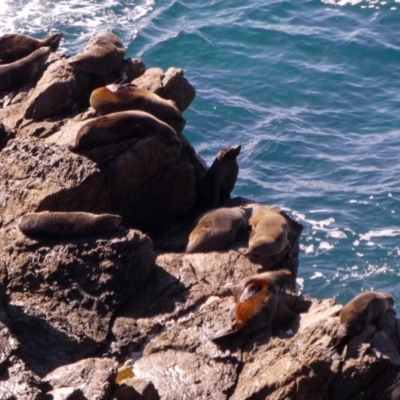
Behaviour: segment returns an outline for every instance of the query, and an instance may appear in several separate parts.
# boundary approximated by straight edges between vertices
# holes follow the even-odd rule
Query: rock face
[[[75,359],[94,354],[99,346],[105,341],[109,332],[109,326],[116,309],[138,290],[147,281],[154,264],[154,257],[151,240],[139,231],[127,231],[121,227],[117,233],[82,239],[38,242],[25,238],[14,224],[9,224],[1,233],[0,241],[2,268],[9,295],[7,313],[12,321],[13,330],[24,345],[20,348],[32,370],[41,375],[60,365]]]
[[[184,76],[184,73],[182,69],[174,68],[169,68],[165,73],[159,68],[150,68],[140,77],[133,81],[138,87],[149,90],[157,94],[161,97],[167,99],[172,99],[175,103],[178,109],[182,112],[188,107],[195,97],[195,89],[189,83]]]
[[[221,200],[223,207],[242,207],[248,218],[266,210],[279,214],[285,225],[284,249],[257,264],[248,254],[248,231],[241,230],[227,251],[184,254],[193,222],[205,209],[196,209],[196,182],[204,175],[207,168],[182,133],[169,129],[168,136],[146,128],[146,134],[83,149],[75,146],[77,132],[95,116],[93,110],[86,109],[92,88],[107,85],[122,77],[175,103],[181,112],[186,109],[196,93],[179,69],[171,68],[165,73],[159,68],[144,69],[143,63],[128,59],[101,77],[72,67],[63,56],[51,54],[40,77],[19,92],[4,96],[0,113],[0,288],[0,399],[79,399],[120,400],[140,398],[151,399],[299,399],[316,400],[395,399],[400,397],[399,321],[393,311],[386,313],[376,325],[371,325],[349,343],[340,359],[332,360],[327,352],[337,329],[340,306],[329,300],[308,299],[288,289],[279,294],[295,317],[287,328],[238,334],[210,340],[218,332],[232,326],[230,314],[235,286],[243,279],[267,270],[289,269],[295,276],[298,270],[299,242],[302,226],[281,209],[273,206],[262,206],[241,198]],[[45,241],[28,239],[17,226],[21,215],[42,211],[109,213],[122,215],[122,225],[114,230],[83,237],[47,237]],[[117,374],[117,362],[123,363],[127,374]]]

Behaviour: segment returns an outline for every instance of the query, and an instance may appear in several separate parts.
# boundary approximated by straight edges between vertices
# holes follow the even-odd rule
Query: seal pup
[[[240,153],[241,149],[240,145],[223,147],[218,153],[211,167],[206,172],[196,183],[196,194],[198,205],[203,206],[207,206],[213,208],[226,201],[230,200],[230,194],[234,188],[238,176],[239,168],[236,158]]]
[[[245,253],[246,257],[253,263],[262,265],[267,261],[269,257],[281,253],[286,248],[291,246],[288,240],[289,226],[287,221],[280,213],[267,210],[250,218],[249,222],[251,230],[249,236],[249,246]]]
[[[120,66],[125,55],[125,50],[122,42],[119,37],[108,31],[102,31],[94,34],[89,41],[82,52],[69,59],[69,63],[74,68],[81,71],[88,72],[95,75],[105,75],[113,71]]]
[[[5,64],[14,62],[27,56],[34,52],[36,50],[42,47],[50,47],[51,52],[56,52],[59,46],[60,41],[62,37],[62,33],[55,33],[43,39],[38,39],[22,34],[7,34],[0,37],[0,64]]]
[[[378,322],[379,318],[383,316],[387,311],[393,308],[395,303],[394,299],[390,294],[383,292],[376,292],[371,291],[367,292],[364,292],[358,295],[344,306],[340,312],[339,317],[339,326],[335,336],[333,339],[334,345],[327,350],[328,355],[332,357],[337,354],[341,355],[345,346],[357,335],[361,333],[366,328],[368,324]]]
[[[51,51],[50,47],[41,47],[29,55],[19,60],[9,64],[0,65],[0,90],[13,90],[21,87],[35,78],[41,70],[49,57]]]
[[[113,84],[98,88],[92,92],[89,100],[91,107],[95,109],[96,114],[100,116],[120,111],[133,110],[139,110],[147,112],[170,125],[176,130],[182,132],[185,122],[180,111],[175,106],[172,100],[166,100],[154,93],[148,90],[140,88],[131,83],[126,85],[118,84]]]
[[[84,212],[41,212],[37,213],[28,213],[21,217],[18,223],[18,227],[24,235],[30,238],[37,239],[68,238],[77,238],[96,235],[108,232],[116,228],[122,222],[122,217],[114,214],[95,214]]]
[[[131,138],[135,138],[139,139],[153,135],[159,134],[169,139],[171,145],[181,146],[181,143],[175,131],[170,126],[148,113],[141,111],[124,111],[110,114],[90,120],[80,128],[77,134],[75,142],[75,150],[89,150],[99,146],[106,145],[111,143],[125,140]]]
[[[293,277],[290,271],[286,270],[276,270],[248,277],[239,282],[234,291],[234,298],[235,302],[230,311],[230,317],[233,322],[232,327],[218,333],[209,339],[214,340],[219,339],[240,332],[247,334],[258,332],[264,330],[268,337],[272,332],[272,323],[278,312],[285,313],[286,319],[291,319],[295,316],[284,304],[280,304],[279,297],[280,291],[291,284]],[[278,319],[283,320],[282,314]]]
[[[218,208],[202,214],[196,222],[194,227],[189,236],[189,241],[186,249],[186,253],[205,252],[224,250],[228,248],[234,241],[239,230],[247,226],[248,218],[244,209],[237,207],[232,208]]]

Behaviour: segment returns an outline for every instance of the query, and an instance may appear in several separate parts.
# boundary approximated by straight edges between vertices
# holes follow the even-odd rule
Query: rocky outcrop
[[[8,298],[6,312],[12,324],[13,331],[21,343],[19,350],[32,370],[39,375],[45,374],[58,366],[95,353],[107,338],[111,322],[116,310],[146,282],[154,265],[154,256],[151,240],[139,231],[127,231],[122,227],[114,234],[76,239],[41,242],[26,239],[13,222],[0,231],[0,247],[2,274],[6,283]]]
[[[288,269],[296,276],[299,262],[299,242],[302,226],[278,207],[255,204],[245,199],[222,200],[225,207],[242,207],[249,218],[268,209],[284,218],[285,238],[281,251],[263,259],[262,265],[253,264],[248,254],[248,232],[242,229],[228,251],[184,254],[194,220],[205,210],[196,207],[196,183],[208,169],[183,134],[170,129],[168,134],[153,131],[85,148],[76,147],[76,136],[80,128],[95,117],[93,110],[87,108],[90,90],[123,77],[174,102],[182,112],[194,98],[195,91],[179,69],[151,68],[144,73],[144,63],[130,59],[100,77],[72,67],[64,56],[51,54],[40,77],[33,84],[3,98],[0,132],[0,281],[0,397],[6,399],[83,399],[120,400],[140,398],[151,399],[332,399],[392,399],[400,396],[399,322],[393,311],[386,313],[376,326],[371,325],[349,343],[341,359],[332,359],[327,352],[337,329],[340,306],[332,300],[309,299],[285,288],[275,295],[296,316],[284,325],[277,318],[272,321],[273,332],[263,330],[250,334],[240,331],[229,336],[214,338],[217,333],[233,326],[230,316],[234,288],[242,279],[267,270]],[[42,211],[79,211],[120,214],[124,225],[106,233],[95,232],[93,236],[30,240],[18,229],[18,220],[22,215]]]
[[[178,109],[182,112],[186,110],[195,97],[195,89],[189,83],[185,77],[182,69],[171,67],[165,73],[159,68],[150,68],[140,77],[134,80],[133,83],[140,87],[151,91],[166,99],[170,99],[174,101]]]

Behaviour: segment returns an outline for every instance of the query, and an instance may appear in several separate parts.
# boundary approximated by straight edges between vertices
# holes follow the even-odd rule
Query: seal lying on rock
[[[19,60],[9,64],[0,65],[0,90],[13,90],[21,87],[35,78],[41,70],[49,57],[51,51],[50,47],[41,47],[29,55]]]
[[[251,231],[249,237],[249,247],[245,254],[253,264],[263,264],[268,257],[281,253],[287,246],[290,246],[288,239],[289,226],[286,219],[282,215],[277,212],[271,211],[262,211],[264,212],[254,215],[250,220]]]
[[[90,100],[90,104],[96,111],[99,116],[120,111],[133,110],[139,110],[147,112],[170,125],[181,132],[184,128],[185,122],[180,111],[173,105],[171,100],[166,100],[154,93],[148,90],[140,88],[133,84],[128,84],[124,85],[118,84],[114,84],[96,89],[91,93]]]
[[[242,149],[240,145],[224,147],[218,152],[217,156],[212,165],[207,171],[196,183],[196,193],[198,205],[204,206],[208,206],[212,208],[226,201],[230,200],[230,195],[235,185],[238,176],[239,168],[236,159]]]
[[[94,34],[91,38],[82,52],[69,59],[69,64],[72,65],[75,69],[97,75],[105,75],[113,71],[121,65],[123,58],[125,54],[125,50],[122,41],[114,34],[108,31],[103,31]]]
[[[279,295],[280,291],[286,286],[291,285],[293,277],[290,271],[286,270],[279,270],[277,271],[271,271],[249,277],[242,280],[236,287],[234,294],[235,303],[230,310],[230,314],[231,318],[234,322],[233,327],[218,333],[209,339],[214,340],[228,336],[240,331],[247,334],[257,332],[264,330],[266,335],[271,334],[272,322],[277,316],[280,321],[287,319],[292,319],[294,315],[284,304],[280,304]],[[277,315],[277,310],[284,315]]]
[[[116,228],[122,222],[122,217],[114,214],[100,214],[98,215],[85,212],[42,212],[38,213],[29,213],[20,218],[18,225],[19,229],[28,237],[35,239],[70,238],[76,238],[101,234],[108,232]]]
[[[95,147],[132,138],[141,139],[153,135],[159,134],[170,138],[171,145],[182,145],[175,131],[168,125],[150,114],[140,111],[125,111],[110,114],[90,120],[80,128],[77,134],[75,142],[75,150],[89,150]]]
[[[11,63],[27,56],[34,52],[36,50],[42,47],[50,47],[51,51],[54,52],[58,49],[60,41],[62,37],[62,33],[55,33],[42,40],[21,34],[7,34],[0,37],[0,63],[3,64]]]
[[[395,303],[394,299],[390,294],[382,292],[364,292],[358,295],[344,306],[340,312],[339,317],[340,324],[335,337],[333,339],[334,345],[328,349],[328,355],[333,356],[342,354],[343,350],[347,343],[351,341],[355,336],[361,333],[366,328],[369,323],[376,323],[385,313],[387,311],[393,308]]]
[[[201,215],[189,236],[189,242],[186,249],[186,253],[205,252],[224,250],[228,248],[234,241],[239,230],[240,229],[247,226],[248,219],[245,211],[238,207],[233,208],[220,208],[209,211]]]

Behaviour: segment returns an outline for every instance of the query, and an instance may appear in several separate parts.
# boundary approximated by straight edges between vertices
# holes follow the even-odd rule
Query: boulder
[[[9,223],[7,227],[0,230],[0,254],[6,277],[6,287],[9,300],[6,310],[14,332],[21,343],[20,352],[31,369],[38,375],[42,375],[59,366],[70,362],[75,359],[93,355],[108,337],[111,321],[117,309],[140,289],[148,278],[154,265],[154,254],[151,240],[141,232],[122,228],[113,233],[79,239],[40,241],[30,240],[21,233],[15,223]]]
[[[48,395],[54,399],[77,399],[104,400],[110,397],[111,392],[111,388],[116,376],[116,362],[110,359],[104,358],[90,358],[64,366],[59,367],[44,377],[42,381],[46,383],[52,388]]]
[[[170,67],[165,73],[159,68],[150,68],[140,77],[132,81],[138,86],[138,87],[149,90],[157,94],[164,99],[170,99],[174,101],[178,109],[182,112],[186,110],[195,97],[196,92],[194,88],[187,80],[184,76],[183,70],[175,67]]]

